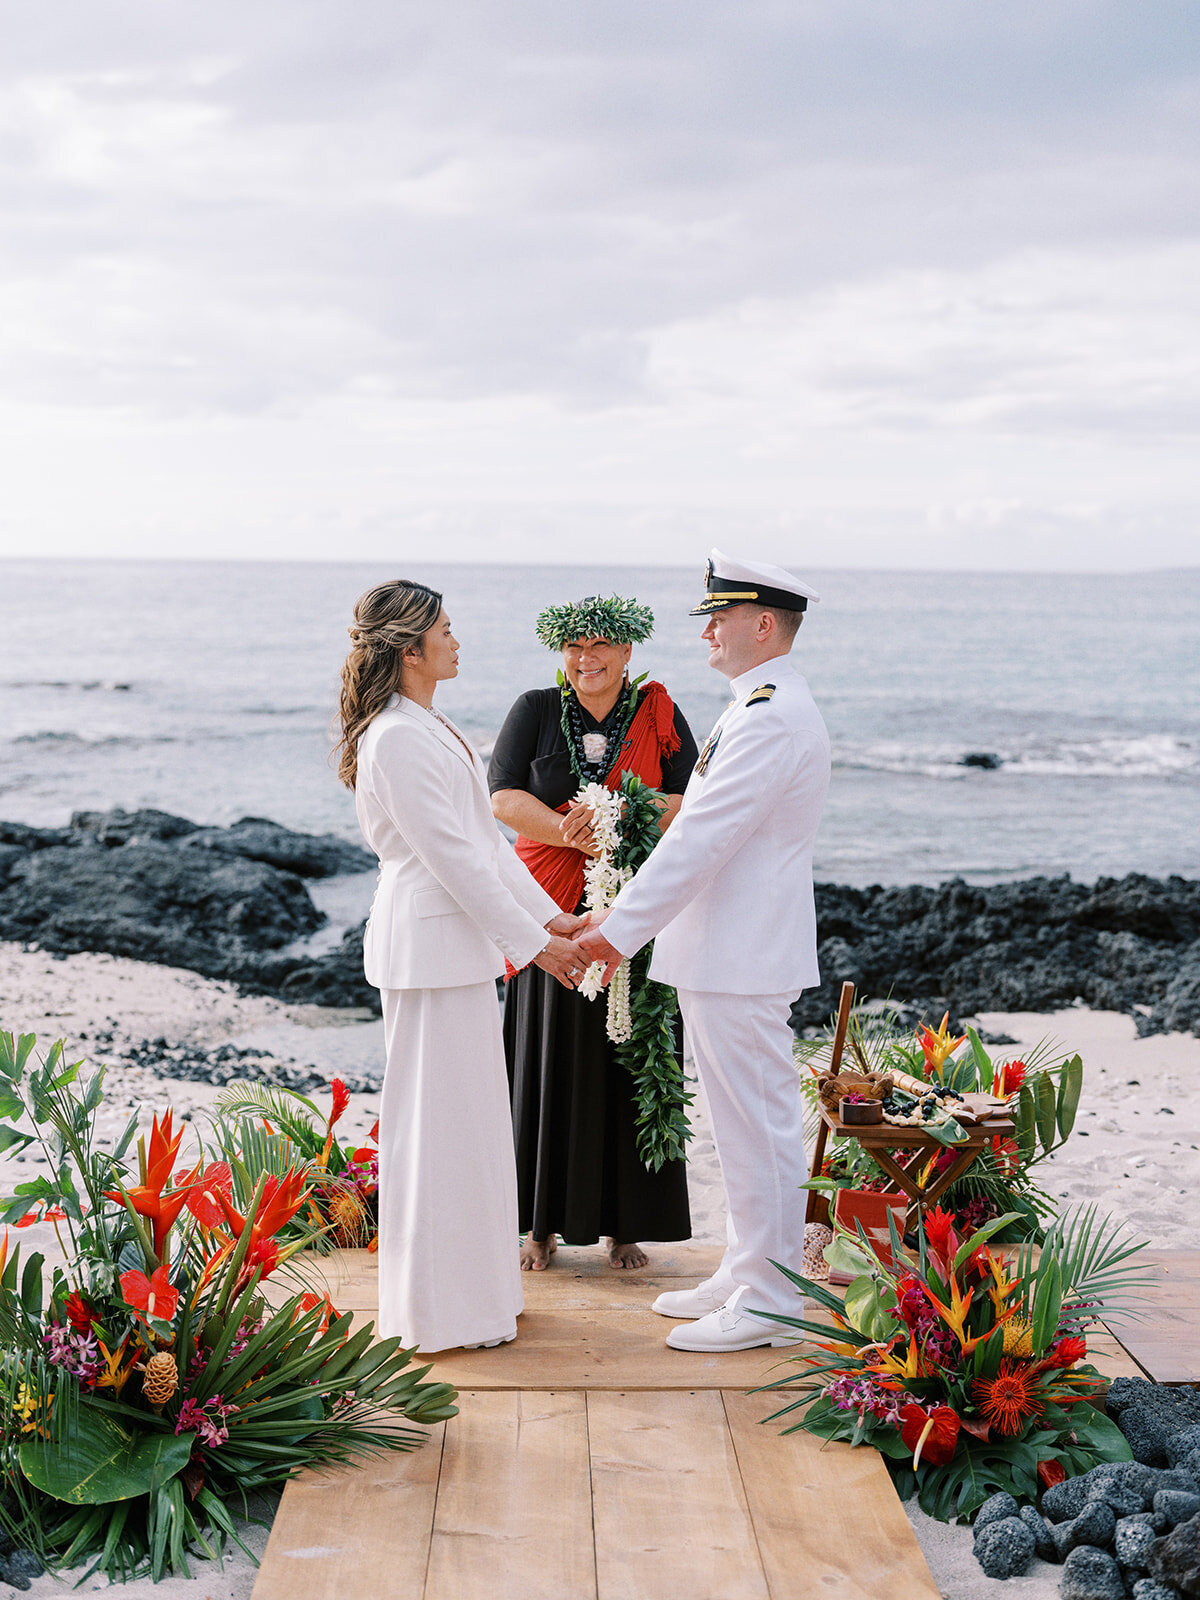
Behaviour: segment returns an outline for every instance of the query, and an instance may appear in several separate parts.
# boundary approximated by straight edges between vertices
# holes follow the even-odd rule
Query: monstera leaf
[[[182,1470],[191,1454],[194,1435],[139,1431],[127,1428],[99,1407],[81,1403],[65,1440],[50,1442],[35,1438],[24,1440],[18,1452],[22,1473],[35,1488],[72,1505],[102,1504],[131,1499],[157,1490]]]

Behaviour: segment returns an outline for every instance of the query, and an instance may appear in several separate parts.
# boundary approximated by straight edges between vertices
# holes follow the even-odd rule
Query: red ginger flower
[[[76,1332],[90,1333],[92,1321],[98,1319],[98,1313],[78,1290],[72,1292],[65,1302],[64,1310],[70,1325]]]
[[[1069,1336],[1061,1339],[1054,1345],[1048,1355],[1046,1364],[1054,1368],[1066,1369],[1085,1358],[1087,1354],[1086,1340],[1081,1337]]]
[[[957,1251],[960,1242],[954,1229],[954,1215],[944,1210],[940,1204],[932,1210],[925,1213],[923,1227],[927,1244],[941,1275],[948,1278],[950,1265]]]
[[[1027,1065],[1022,1061],[1018,1060],[1000,1064],[994,1073],[992,1092],[995,1097],[1006,1099],[1017,1093],[1023,1084],[1027,1074]]]
[[[930,1466],[941,1466],[953,1458],[962,1421],[950,1407],[936,1406],[928,1409],[912,1401],[899,1411],[901,1436],[904,1442],[913,1452],[914,1471],[923,1458]]]
[[[332,1151],[334,1126],[340,1119],[349,1105],[350,1095],[343,1080],[339,1078],[334,1078],[331,1085],[332,1093],[332,1106],[327,1125],[326,1135],[322,1153],[317,1164],[323,1168],[327,1166]]]
[[[126,1303],[138,1311],[168,1321],[175,1315],[180,1292],[169,1282],[167,1267],[160,1265],[148,1279],[143,1272],[132,1270],[121,1274],[120,1281],[123,1296]]]

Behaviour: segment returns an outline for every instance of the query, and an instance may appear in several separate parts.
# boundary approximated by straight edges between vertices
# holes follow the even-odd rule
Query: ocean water
[[[854,883],[936,882],[956,874],[978,883],[1063,871],[1085,880],[1133,871],[1200,877],[1200,568],[1127,576],[1063,576],[826,571],[805,573],[823,594],[798,636],[795,655],[830,726],[835,772],[815,859],[819,878]],[[460,678],[439,688],[438,704],[486,750],[515,695],[553,679],[556,662],[533,639],[533,620],[543,604],[617,590],[651,605],[659,621],[653,641],[635,651],[635,669],[664,679],[701,741],[727,700],[726,682],[707,667],[699,620],[685,614],[701,593],[700,568],[454,566],[404,561],[392,569],[357,564],[0,562],[0,818],[59,825],[76,809],[155,806],[211,823],[262,814],[304,829],[356,836],[352,802],[330,764],[331,724],[353,600],[369,584],[400,573],[441,587],[461,647]],[[961,765],[968,752],[994,753],[1002,764],[991,772]]]

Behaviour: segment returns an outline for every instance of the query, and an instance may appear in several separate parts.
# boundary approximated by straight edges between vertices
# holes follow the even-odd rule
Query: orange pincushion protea
[[[1034,1374],[1028,1366],[1003,1358],[996,1376],[989,1380],[977,1380],[973,1386],[982,1416],[1003,1435],[1012,1436],[1018,1435],[1026,1421],[1039,1414],[1041,1407],[1036,1391]]]
[[[350,1189],[337,1189],[326,1199],[324,1208],[331,1230],[330,1236],[334,1244],[341,1248],[357,1247],[365,1243],[370,1231],[370,1220],[365,1208],[356,1193]]]

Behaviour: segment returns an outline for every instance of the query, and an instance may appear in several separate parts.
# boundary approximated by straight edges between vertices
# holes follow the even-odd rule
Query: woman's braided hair
[[[428,586],[400,578],[376,586],[358,598],[350,631],[352,646],[342,669],[339,707],[340,739],[336,748],[339,778],[353,790],[357,774],[357,746],[360,735],[396,692],[402,692],[402,652],[409,647],[421,648],[423,635],[434,625],[442,607],[442,595]]]

